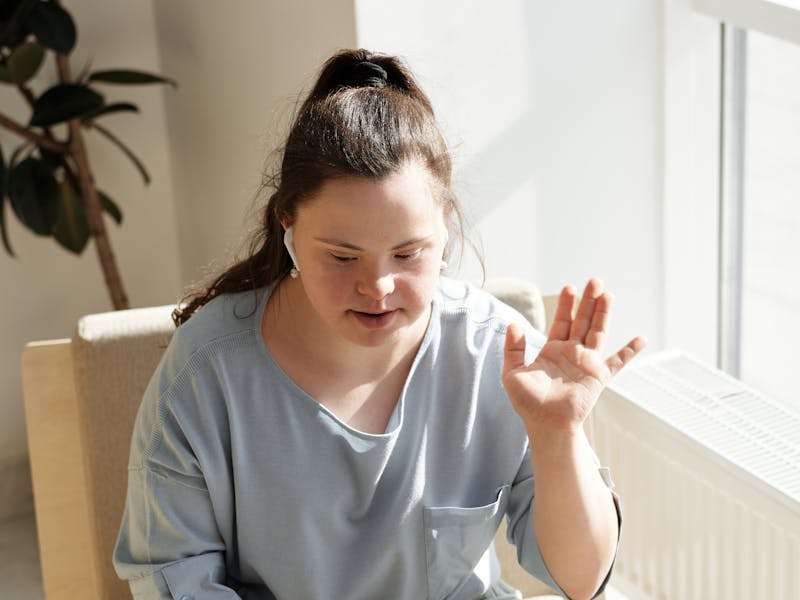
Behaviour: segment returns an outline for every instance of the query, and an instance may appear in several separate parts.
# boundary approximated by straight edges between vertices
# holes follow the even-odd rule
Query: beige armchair
[[[23,388],[43,582],[46,600],[102,599],[113,600],[131,597],[127,584],[117,578],[110,561],[124,505],[129,445],[138,407],[148,381],[172,335],[171,305],[91,315],[81,319],[72,338],[29,343],[22,352]],[[519,310],[538,329],[545,330],[546,312],[552,312],[553,298],[543,300],[535,286],[520,280],[490,280],[485,288]],[[505,541],[503,526],[494,540],[506,581],[529,595],[553,593],[517,566],[514,548]]]

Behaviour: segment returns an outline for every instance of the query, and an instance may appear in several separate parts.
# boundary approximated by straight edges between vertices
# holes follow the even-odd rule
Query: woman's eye
[[[338,262],[344,263],[349,262],[355,260],[355,257],[350,256],[346,256],[333,254],[331,252],[330,256]]]
[[[417,249],[412,251],[396,254],[395,257],[400,260],[410,260],[418,257],[421,253],[421,249]]]

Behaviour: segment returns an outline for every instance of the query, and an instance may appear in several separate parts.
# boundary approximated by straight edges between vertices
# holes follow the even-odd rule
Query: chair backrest
[[[97,597],[107,600],[131,597],[127,583],[116,578],[111,559],[125,502],[129,448],[135,418],[144,390],[175,330],[170,317],[172,305],[91,315],[81,318],[70,342],[71,369],[64,367],[68,357],[64,351],[65,341],[30,344],[23,353],[23,378],[31,460],[44,584],[48,600]],[[519,311],[536,327],[544,332],[546,308],[538,289],[529,282],[517,279],[487,280],[483,288]],[[499,536],[497,546],[504,572],[517,573],[509,579],[527,593],[540,592],[532,587],[534,580],[517,567],[513,549]],[[70,518],[69,511],[73,511],[76,529],[88,519],[87,549],[83,554],[74,544],[75,538],[59,522]],[[53,411],[55,394],[59,410],[64,416],[60,424],[51,421],[40,424]],[[65,494],[56,510],[48,496]],[[71,447],[82,465],[71,465],[68,455]],[[53,384],[52,374],[57,368],[64,376]],[[64,461],[56,475],[53,465],[54,458]],[[78,568],[86,572],[79,583],[74,582]],[[59,447],[54,447],[55,436],[59,436]]]
[[[79,421],[82,428],[84,464],[87,472],[86,486],[94,566],[103,599],[130,597],[127,582],[121,581],[114,572],[111,560],[125,502],[128,457],[134,422],[145,389],[175,329],[170,317],[172,305],[91,315],[81,319],[72,338],[72,356]]]
[[[549,298],[544,298],[534,284],[525,280],[514,278],[494,278],[486,280],[482,287],[489,293],[518,311],[539,331],[546,334],[547,319],[551,303]]]

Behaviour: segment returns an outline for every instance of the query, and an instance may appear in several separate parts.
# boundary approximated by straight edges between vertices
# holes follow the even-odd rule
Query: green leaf
[[[39,0],[21,0],[11,1],[5,0],[0,2],[0,47],[13,48],[17,46],[24,41],[30,31],[27,21],[29,15]]]
[[[58,207],[58,218],[52,234],[56,241],[66,249],[76,254],[81,254],[87,245],[90,235],[82,199],[66,178],[60,183],[60,199]]]
[[[4,215],[6,194],[6,168],[2,148],[0,146],[0,236],[6,251],[11,257],[15,256],[9,240],[6,228]]]
[[[89,75],[89,81],[116,84],[128,85],[151,84],[158,83],[171,85],[177,88],[177,82],[173,79],[138,71],[121,69],[109,70],[95,71]]]
[[[139,109],[137,106],[131,103],[121,102],[102,106],[93,111],[85,114],[81,117],[82,121],[86,123],[103,115],[119,112],[133,112],[138,113]]]
[[[4,65],[5,64],[0,64],[0,82],[9,83],[14,83],[14,82],[8,70]]]
[[[98,194],[101,202],[102,209],[115,221],[117,225],[121,225],[123,220],[123,215],[117,204],[108,196],[102,191],[98,190]]]
[[[62,162],[64,158],[63,155],[50,151],[42,147],[38,147],[38,151],[41,158],[53,171],[63,166]]]
[[[145,184],[150,184],[150,177],[144,165],[122,141],[104,127],[95,123],[91,126],[97,131],[103,135],[113,143],[132,161],[144,180]]]
[[[5,196],[6,190],[6,166],[3,151],[0,145],[0,197]]]
[[[51,2],[38,2],[26,21],[31,31],[35,35],[42,45],[61,54],[67,54],[72,51],[76,41],[76,30],[75,25],[69,13],[60,6]]]
[[[15,256],[13,249],[10,244],[10,242],[6,228],[5,221],[4,213],[5,209],[5,196],[0,196],[0,237],[2,238],[2,242],[5,249],[8,254],[13,257]]]
[[[44,49],[36,41],[30,41],[22,44],[15,49],[6,61],[6,67],[8,75],[13,83],[18,84],[23,84],[36,74],[42,63],[44,58]]]
[[[8,254],[13,257],[15,256],[13,249],[11,246],[6,227],[4,214],[5,210],[5,196],[0,194],[0,238],[2,238],[2,242],[5,249]]]
[[[9,163],[9,169],[13,168],[14,166],[18,164],[20,156],[27,150],[29,155],[32,150],[32,143],[27,141],[21,144],[15,149],[10,158]]]
[[[14,211],[21,222],[38,235],[50,235],[57,220],[60,196],[59,186],[50,168],[43,162],[30,156],[13,168],[9,174],[8,193]]]
[[[58,84],[48,89],[33,104],[33,114],[30,122],[31,126],[47,126],[81,116],[103,105],[103,96],[88,87],[77,84]]]

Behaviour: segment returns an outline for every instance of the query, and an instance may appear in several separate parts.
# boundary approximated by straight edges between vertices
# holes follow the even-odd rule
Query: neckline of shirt
[[[438,285],[433,298],[430,316],[422,341],[415,356],[396,405],[391,415],[385,431],[377,434],[365,432],[349,425],[343,421],[299,386],[283,369],[269,350],[263,338],[261,331],[261,325],[268,300],[279,283],[278,281],[263,288],[258,299],[258,308],[254,315],[253,330],[258,348],[267,364],[287,385],[296,397],[307,403],[312,403],[312,408],[324,415],[349,434],[364,440],[388,440],[397,436],[402,428],[404,417],[405,398],[411,381],[431,343],[434,335],[440,326],[441,307],[440,290]]]

